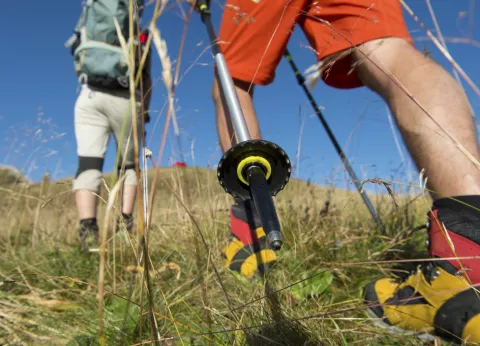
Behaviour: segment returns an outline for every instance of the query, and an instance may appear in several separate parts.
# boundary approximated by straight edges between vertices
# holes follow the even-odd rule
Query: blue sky
[[[57,178],[71,177],[75,174],[77,162],[73,122],[73,108],[77,95],[77,83],[70,54],[63,44],[70,35],[81,10],[80,1],[7,1],[0,5],[0,31],[2,35],[2,52],[0,56],[2,91],[0,95],[0,130],[3,138],[0,142],[0,164],[15,165],[34,180],[38,180],[47,169]],[[299,177],[324,184],[334,176],[340,186],[351,186],[344,179],[344,170],[334,149],[296,81],[286,61],[282,60],[275,81],[271,86],[256,88],[255,103],[264,138],[279,143],[295,161],[300,131],[300,113],[305,121],[302,138]],[[403,180],[407,177],[392,133],[384,104],[379,97],[365,88],[346,91],[330,88],[319,82],[314,91],[314,96],[323,108],[327,120],[360,177]],[[214,119],[214,110],[210,95],[213,61],[208,45],[206,33],[198,16],[194,14],[189,27],[181,67],[182,80],[177,89],[176,98],[182,143],[189,165],[215,166],[220,157]],[[471,0],[432,0],[444,37],[480,37],[480,25],[474,25],[472,33],[469,24],[469,17],[477,18],[480,13],[480,5],[476,6],[475,13],[469,12]],[[177,6],[173,5],[158,21],[158,27],[167,43],[171,60],[175,61],[184,24]],[[477,84],[480,80],[479,48],[469,44],[449,43],[450,53]],[[309,45],[298,27],[288,44],[291,52],[302,72],[315,62],[313,54],[304,47]],[[157,156],[165,113],[152,113],[153,119],[147,129],[151,149]],[[159,58],[155,55],[153,59],[153,73],[157,77],[151,108],[160,111],[165,103],[165,89],[159,77],[161,73]],[[407,0],[409,5],[429,28],[434,29],[424,0]],[[434,58],[451,71],[448,63],[431,42],[417,41],[417,47],[431,51]],[[170,132],[162,165],[169,165],[177,153],[172,130]],[[414,38],[426,36],[421,28],[406,14],[407,24]],[[114,156],[114,146],[111,140],[105,171],[112,171]],[[467,86],[467,93],[477,114],[479,109],[479,98]],[[215,2],[213,20],[218,29],[221,9]],[[159,124],[153,132],[154,124],[160,114]],[[401,144],[404,157],[409,160],[408,154]],[[150,17],[151,7],[145,17]]]

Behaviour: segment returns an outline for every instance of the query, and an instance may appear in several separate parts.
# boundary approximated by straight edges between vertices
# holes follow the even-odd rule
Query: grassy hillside
[[[246,280],[223,268],[222,250],[228,242],[228,210],[232,199],[220,189],[213,171],[193,168],[169,168],[161,170],[149,236],[150,261],[153,269],[150,273],[151,292],[145,284],[143,269],[136,262],[140,256],[136,234],[130,239],[124,231],[114,233],[110,226],[106,264],[103,315],[107,345],[153,345],[148,313],[150,296],[156,314],[159,331],[166,345],[422,345],[415,337],[392,337],[374,327],[364,311],[361,297],[362,287],[371,280],[383,275],[402,275],[401,270],[381,261],[426,255],[412,250],[424,250],[424,233],[418,232],[413,237],[394,245],[376,231],[362,202],[356,193],[294,181],[275,199],[283,229],[285,247],[278,253],[279,261],[264,284],[260,279]],[[98,285],[99,252],[84,254],[80,252],[75,230],[77,224],[70,181],[44,182],[29,187],[9,185],[0,189],[0,278],[0,344],[19,345],[98,345]],[[424,214],[428,206],[422,198],[411,200],[398,197],[398,209],[389,196],[372,196],[385,222],[390,237],[408,228],[425,222]],[[108,192],[105,187],[99,197],[100,210],[99,221],[103,223]],[[200,232],[208,246],[201,241]],[[107,187],[111,177],[106,177]]]
[[[15,168],[10,166],[1,166],[0,164],[0,186],[6,187],[7,186],[26,184],[30,184],[32,182],[31,181]]]

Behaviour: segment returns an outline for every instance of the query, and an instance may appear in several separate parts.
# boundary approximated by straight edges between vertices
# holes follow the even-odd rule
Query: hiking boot
[[[269,268],[276,260],[276,255],[274,251],[268,248],[268,242],[255,207],[252,201],[238,201],[232,207],[230,213],[230,220],[231,238],[230,242],[224,251],[226,258],[226,267],[241,274],[243,276],[249,278],[253,277],[256,272],[263,274],[267,272]]]
[[[85,252],[89,251],[92,248],[97,248],[99,245],[99,235],[98,226],[95,217],[91,219],[85,219],[80,221],[80,224],[77,230],[78,235],[81,245],[81,250]]]
[[[414,334],[423,339],[432,340],[434,334],[454,343],[480,343],[480,294],[474,286],[480,288],[480,259],[458,259],[464,257],[480,256],[480,212],[470,207],[478,208],[480,204],[480,196],[464,196],[456,198],[462,202],[445,199],[435,201],[433,211],[428,214],[428,250],[431,258],[446,258],[442,261],[429,261],[420,265],[404,280],[400,281],[390,278],[380,279],[366,286],[364,300],[369,305],[368,312],[374,319],[377,325],[395,333]]]

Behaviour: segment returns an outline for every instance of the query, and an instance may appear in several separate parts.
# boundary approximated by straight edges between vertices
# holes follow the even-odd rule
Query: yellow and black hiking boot
[[[420,265],[404,280],[400,281],[390,278],[382,278],[366,286],[364,299],[368,306],[368,311],[378,326],[385,328],[394,333],[414,334],[423,339],[432,340],[434,335],[456,344],[480,345],[480,283],[480,210],[480,196],[460,196],[455,200],[443,199],[435,201],[433,211],[429,213],[428,232],[428,249],[431,260]],[[436,260],[442,258],[446,260]]]
[[[78,235],[81,245],[81,249],[83,252],[87,252],[91,249],[98,248],[99,244],[99,239],[98,226],[95,218],[90,219],[85,219],[80,221],[80,224],[77,230]]]
[[[230,213],[230,221],[231,239],[224,251],[226,258],[226,267],[248,278],[252,278],[257,271],[261,274],[266,273],[271,265],[276,261],[276,255],[274,251],[268,248],[268,244],[267,237],[263,229],[258,215],[254,205],[251,201],[242,202],[241,200],[232,206]]]

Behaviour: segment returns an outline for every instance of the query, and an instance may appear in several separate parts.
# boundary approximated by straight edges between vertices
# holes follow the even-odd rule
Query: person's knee
[[[137,183],[137,178],[136,174],[135,163],[133,163],[133,160],[129,160],[125,163],[123,163],[117,167],[117,172],[118,178],[125,174],[125,179],[124,184],[132,185],[136,185]]]
[[[358,76],[364,85],[384,95],[389,92],[392,87],[396,87],[395,83],[392,82],[392,78],[398,78],[401,83],[402,78],[423,68],[427,65],[434,65],[435,62],[420,52],[412,45],[404,39],[398,38],[385,38],[367,42],[357,47],[352,54],[352,65],[355,69]]]
[[[87,190],[95,192],[99,191],[101,182],[104,159],[96,157],[79,157],[79,162],[77,172],[75,178],[73,182],[73,190]]]
[[[125,168],[125,179],[124,184],[129,185],[137,185],[137,177],[134,163],[130,165],[127,165]]]

